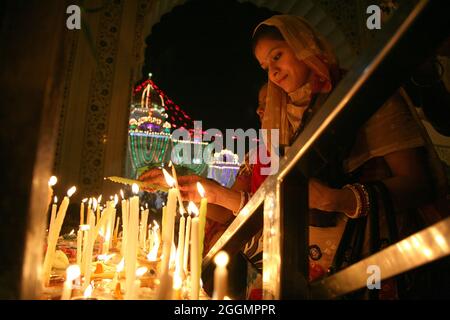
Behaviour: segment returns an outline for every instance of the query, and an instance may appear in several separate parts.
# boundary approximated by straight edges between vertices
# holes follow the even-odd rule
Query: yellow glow
[[[80,271],[80,267],[77,265],[71,265],[67,268],[66,273],[66,280],[70,282],[71,281],[72,281],[79,277],[81,273]]]
[[[178,272],[177,271],[174,275],[173,284],[173,288],[174,290],[178,290],[181,289],[182,285],[182,280]]]
[[[120,191],[121,198],[124,199],[124,193],[122,189]]]
[[[120,262],[116,267],[116,272],[122,272],[124,268],[124,258],[122,258]]]
[[[90,229],[90,225],[86,224],[82,224],[84,225],[80,225],[80,230],[82,231],[86,231]]]
[[[54,202],[56,205],[57,201],[57,196],[54,196]]]
[[[173,187],[175,184],[175,179],[163,168],[162,170],[167,184],[171,187]]]
[[[141,267],[137,269],[136,272],[136,277],[142,277],[148,270],[148,268],[146,267]]]
[[[200,215],[199,214],[199,212],[197,207],[191,200],[188,205],[188,211],[189,213],[193,213],[196,216]]]
[[[137,184],[133,183],[132,186],[132,190],[133,194],[138,194],[139,190],[139,186]]]
[[[82,201],[82,203],[84,203],[89,199],[86,198],[85,197]]]
[[[87,298],[91,297],[93,290],[93,288],[91,284],[86,288],[86,290],[84,292],[84,297]]]
[[[93,198],[93,209],[95,212],[98,204],[97,202],[97,199]]]
[[[51,176],[48,182],[48,186],[51,187],[53,187],[57,182],[57,177],[55,176]]]
[[[69,235],[73,235],[75,233],[73,228],[70,233],[69,234]]]
[[[228,254],[224,251],[220,251],[215,257],[214,260],[215,264],[219,267],[224,267],[228,264],[229,260],[229,258]]]
[[[200,182],[197,182],[197,189],[201,197],[204,198],[205,196],[205,190],[203,186],[202,186]]]
[[[70,188],[67,192],[67,196],[70,197],[76,192],[76,187],[74,186]]]

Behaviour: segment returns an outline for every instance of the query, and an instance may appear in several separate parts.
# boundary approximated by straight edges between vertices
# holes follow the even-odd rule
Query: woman
[[[402,95],[397,93],[386,102],[358,131],[353,145],[342,162],[335,161],[325,173],[321,172],[309,182],[309,206],[311,210],[310,245],[310,279],[315,279],[368,255],[414,231],[417,216],[407,215],[406,210],[429,202],[434,194],[427,160],[431,154],[426,149],[426,138],[408,108]],[[340,74],[336,59],[326,43],[304,20],[298,17],[282,15],[272,17],[258,25],[253,36],[255,58],[269,75],[266,104],[261,126],[265,129],[279,129],[280,146],[289,146],[301,131],[337,84]],[[206,189],[210,201],[228,209],[226,216],[231,217],[230,211],[237,213],[247,200],[245,192],[253,191],[248,182],[236,190],[225,191],[216,184],[208,184]],[[198,177],[179,177],[184,198],[199,201],[194,185]],[[390,290],[384,290],[390,298],[396,296],[395,287],[391,286]],[[255,177],[250,169],[249,177],[254,183]],[[395,216],[384,214],[395,210]],[[224,216],[222,208],[218,216]],[[333,152],[325,150],[333,157]],[[343,234],[347,235],[344,242]]]

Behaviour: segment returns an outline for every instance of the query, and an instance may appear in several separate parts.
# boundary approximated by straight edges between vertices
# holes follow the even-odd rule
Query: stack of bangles
[[[343,188],[350,189],[353,193],[356,199],[356,203],[357,203],[355,212],[353,214],[345,213],[348,217],[353,219],[365,216],[367,216],[369,212],[370,208],[370,201],[369,194],[366,188],[363,184],[357,183],[353,183],[355,184],[348,184],[343,187]]]
[[[245,205],[249,200],[250,198],[250,194],[246,192],[242,191],[240,191],[240,205],[238,209],[238,210],[233,212],[233,213],[236,217],[238,214]]]

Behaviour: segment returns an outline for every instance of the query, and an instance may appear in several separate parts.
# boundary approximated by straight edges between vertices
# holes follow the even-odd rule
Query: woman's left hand
[[[192,201],[196,203],[200,202],[201,198],[197,186],[197,182],[200,182],[205,190],[205,197],[208,198],[208,203],[216,203],[217,194],[219,193],[222,186],[213,180],[207,179],[197,175],[188,175],[184,176],[178,176],[178,183],[181,195],[184,201]]]

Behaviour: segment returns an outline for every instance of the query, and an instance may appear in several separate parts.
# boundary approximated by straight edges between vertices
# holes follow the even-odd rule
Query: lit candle
[[[97,204],[96,219],[96,223],[97,225],[100,219],[100,211],[101,205],[102,195],[100,195],[97,200]]]
[[[190,209],[188,208],[189,215],[186,221],[186,227],[184,245],[184,252],[183,265],[183,269],[186,275],[187,275],[188,271],[188,267],[189,249],[190,236],[191,228],[191,217],[190,213],[191,213]]]
[[[117,217],[117,218],[114,231],[114,235],[113,239],[114,247],[116,247],[118,239],[118,231],[120,223],[120,217]]]
[[[89,231],[91,227],[87,224],[88,225],[80,225],[80,231],[82,232],[83,238],[82,248],[81,253],[82,251],[82,257],[80,263],[81,269],[81,273],[85,275],[85,271],[88,266],[87,264],[88,250],[87,252],[89,237]]]
[[[112,290],[115,290],[117,285],[119,281],[119,277],[121,272],[123,271],[124,267],[124,258],[122,258],[120,262],[116,267],[116,271],[113,278],[112,284],[111,286]]]
[[[112,205],[109,205],[105,210],[100,219],[93,229],[92,231],[89,231],[89,235],[87,251],[87,258],[84,264],[88,267],[85,270],[85,281],[84,286],[85,288],[90,281],[90,279],[92,270],[91,267],[92,258],[95,241],[96,240],[99,233],[99,230],[101,226],[103,226],[110,217],[110,215],[112,212]]]
[[[229,259],[228,255],[225,251],[221,251],[215,256],[214,260],[216,267],[214,273],[214,285],[213,300],[223,300],[226,294],[227,288],[228,274],[226,266],[227,266]]]
[[[122,199],[121,203],[122,215],[122,239],[121,252],[122,256],[125,256],[126,242],[127,238],[128,222],[128,216],[129,212],[128,209],[129,205],[129,201],[125,199],[124,198],[124,194],[122,190],[120,190],[120,192]]]
[[[57,177],[53,176],[51,176],[48,182],[48,190],[49,188],[48,196],[47,209],[51,202],[51,200],[53,196],[53,187],[57,182]]]
[[[77,245],[76,260],[77,265],[81,266],[82,256],[82,243],[83,233],[81,229],[81,228],[77,231]],[[81,225],[79,226],[81,227]]]
[[[69,189],[60,206],[54,222],[54,229],[52,226],[52,231],[48,238],[48,242],[47,251],[44,259],[43,272],[43,283],[47,286],[49,285],[50,275],[54,257],[57,242],[70,200],[69,199],[73,194],[76,190],[76,186]]]
[[[191,291],[190,296],[191,300],[198,300],[199,296],[200,275],[200,271],[199,260],[200,262],[199,253],[199,225],[198,210],[196,206],[190,201],[189,205],[191,212],[195,214],[191,221],[191,244],[190,267]]]
[[[135,279],[136,263],[137,257],[139,218],[139,198],[138,196],[139,188],[137,184],[133,184],[132,189],[134,196],[130,200],[130,208],[128,225],[127,238],[127,247],[125,253],[125,259],[126,281],[126,292],[130,293]]]
[[[147,205],[147,209],[143,209],[142,212],[141,220],[140,237],[140,245],[143,250],[146,251],[146,244],[145,246],[146,240],[147,228],[148,220],[148,216],[149,212],[148,207]]]
[[[73,280],[74,280],[80,276],[80,267],[77,265],[71,265],[67,268],[66,273],[66,279],[64,283],[62,297],[61,295],[61,300],[69,300],[71,297],[72,292]]]
[[[206,222],[207,206],[207,199],[205,196],[205,191],[203,187],[200,182],[197,182],[197,188],[199,193],[202,198],[201,199],[200,205],[199,226],[199,259],[200,273],[199,277],[201,278],[201,268],[203,256],[204,241],[205,229]]]
[[[55,196],[54,199],[54,203],[52,205],[50,221],[48,231],[48,237],[51,233],[51,231],[54,227],[54,223],[56,215],[57,205],[57,196]]]
[[[181,218],[180,216],[179,227],[178,241],[177,252],[177,256],[176,273],[177,271],[180,276],[183,270],[184,263],[183,265],[184,254],[185,226],[186,219],[184,217],[183,213],[180,212]]]
[[[150,243],[151,249],[148,255],[147,256],[147,260],[152,261],[156,261],[158,256],[158,252],[160,244],[159,229],[159,228],[158,224],[154,221],[155,225],[153,228],[153,233],[152,238],[153,240],[151,245]]]
[[[168,272],[169,268],[171,249],[173,241],[174,225],[175,217],[176,213],[177,197],[178,190],[174,186],[174,179],[169,175],[165,169],[163,169],[163,173],[165,177],[167,183],[170,187],[168,192],[167,205],[164,224],[162,231],[163,256],[162,267],[162,272]]]
[[[83,225],[84,223],[84,204],[87,200],[87,198],[86,198],[82,200],[80,207],[80,225]]]

